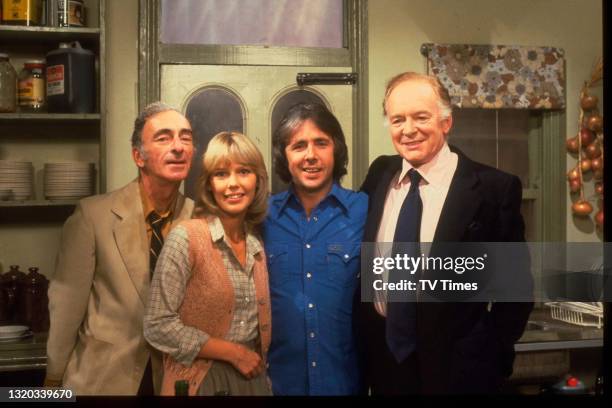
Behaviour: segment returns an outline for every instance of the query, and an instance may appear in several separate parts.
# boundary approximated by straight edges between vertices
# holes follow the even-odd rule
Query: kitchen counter
[[[47,331],[40,333],[35,333],[31,336],[17,341],[0,341],[0,372],[31,370],[39,369],[43,371],[46,367],[46,351]]]
[[[554,350],[595,347],[602,347],[603,343],[603,328],[590,327],[571,324],[551,318],[550,309],[547,307],[534,310],[531,315],[524,334],[515,346],[516,351]]]
[[[592,327],[583,327],[552,319],[548,308],[535,309],[530,318],[526,330],[520,340],[515,346],[516,352],[524,352],[599,347],[603,345],[603,330]],[[44,370],[46,366],[46,348],[47,332],[42,332],[21,340],[6,342],[0,341],[0,372],[31,370]]]

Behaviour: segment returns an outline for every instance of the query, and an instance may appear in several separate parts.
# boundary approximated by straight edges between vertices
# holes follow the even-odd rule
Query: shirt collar
[[[291,184],[289,189],[274,196],[273,197],[273,201],[276,205],[278,209],[279,214],[283,212],[286,206],[290,199],[294,199],[296,203],[299,203],[299,200],[295,192],[293,184]],[[342,206],[344,211],[348,211],[348,207],[347,196],[346,192],[343,188],[339,186],[337,182],[333,182],[331,190],[323,200],[321,200],[321,203],[328,199],[330,197],[334,197],[337,201]]]
[[[145,220],[147,220],[151,212],[156,211],[153,203],[149,196],[146,193],[141,180],[139,180],[139,189]],[[171,204],[167,210],[163,212],[157,214],[162,218],[171,217],[176,204],[176,197],[178,197],[178,193],[175,198],[172,200]]]
[[[439,152],[428,162],[416,169],[428,185],[437,188],[441,187],[445,184],[448,172],[447,170],[452,162],[454,153],[452,153],[446,141]],[[402,166],[396,186],[399,187],[410,169],[414,168],[405,158],[402,162]]]
[[[214,215],[207,217],[207,221],[213,242],[225,242],[229,248],[229,243],[225,239],[225,232],[222,224],[219,217]],[[263,249],[260,242],[251,232],[246,232],[246,241],[247,253],[254,255],[262,251]]]

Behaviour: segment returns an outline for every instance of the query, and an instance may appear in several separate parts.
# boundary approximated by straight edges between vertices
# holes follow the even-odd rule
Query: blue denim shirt
[[[302,205],[291,190],[270,197],[269,213],[264,225],[264,240],[269,272],[272,314],[272,338],[268,356],[269,370],[274,395],[350,395],[359,392],[360,377],[352,325],[353,297],[358,284],[360,269],[360,248],[367,211],[368,202],[366,194],[345,189],[334,183],[330,192],[311,213],[308,220]]]

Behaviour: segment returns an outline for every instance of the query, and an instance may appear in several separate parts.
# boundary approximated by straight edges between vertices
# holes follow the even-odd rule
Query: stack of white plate
[[[9,325],[7,326],[0,326],[0,341],[4,342],[18,340],[32,335],[32,333],[27,326],[17,325]]]
[[[0,160],[0,192],[3,200],[24,200],[33,198],[33,167],[31,162],[3,160]]]
[[[59,163],[44,163],[44,194],[47,199],[52,200],[76,200],[94,194],[95,184],[95,167],[94,163],[78,162],[63,162]]]

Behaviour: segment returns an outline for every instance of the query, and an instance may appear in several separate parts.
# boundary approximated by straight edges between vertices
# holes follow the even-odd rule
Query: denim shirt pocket
[[[331,281],[344,287],[349,287],[355,284],[359,277],[360,267],[359,263],[361,246],[360,243],[328,243],[327,248],[327,254],[328,276]]]
[[[265,250],[266,252],[269,277],[271,286],[277,284],[279,285],[285,283],[290,278],[288,254],[289,250],[287,244],[271,244],[266,246]]]

